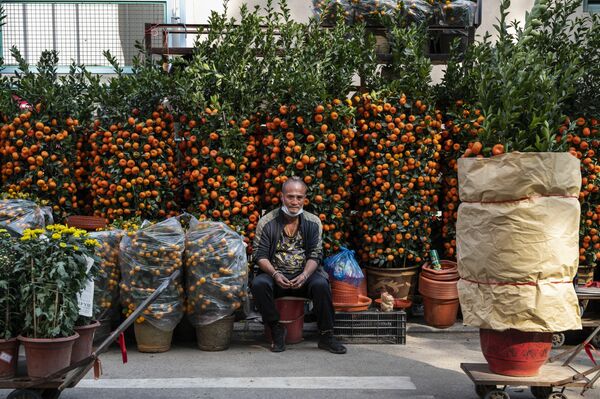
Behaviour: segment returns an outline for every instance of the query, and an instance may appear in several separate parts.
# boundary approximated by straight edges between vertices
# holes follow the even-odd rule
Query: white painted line
[[[416,390],[416,387],[408,376],[348,377],[331,376],[333,377],[259,377],[229,378],[172,378],[150,379],[103,379],[99,380],[85,379],[79,382],[77,388],[120,389],[155,389],[159,388],[168,389],[211,388],[254,389],[335,389],[354,390],[358,389],[369,390]]]

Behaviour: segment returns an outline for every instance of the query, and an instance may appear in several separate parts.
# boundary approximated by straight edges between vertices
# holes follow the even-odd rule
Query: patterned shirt
[[[280,271],[286,275],[291,275],[303,272],[306,260],[303,238],[299,230],[294,237],[290,237],[282,231],[281,236],[277,244],[273,265],[276,270]]]

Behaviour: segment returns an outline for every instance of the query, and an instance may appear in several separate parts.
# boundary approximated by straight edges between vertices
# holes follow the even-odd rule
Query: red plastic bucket
[[[550,354],[552,342],[552,333],[530,332],[525,332],[512,329],[504,331],[500,331],[488,329],[480,329],[480,340],[482,352],[488,363],[489,368],[493,373],[511,376],[526,377],[537,376],[541,367],[547,360]]]
[[[280,323],[287,329],[286,340],[286,344],[293,344],[301,342],[303,339],[304,309],[305,298],[295,297],[282,297],[275,300],[275,304],[280,316]],[[265,334],[268,340],[271,340],[270,328],[266,324],[265,329]]]

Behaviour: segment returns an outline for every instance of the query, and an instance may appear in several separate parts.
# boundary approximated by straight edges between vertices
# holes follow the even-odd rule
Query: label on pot
[[[13,358],[13,356],[5,352],[0,352],[0,361],[2,361],[10,364]]]
[[[91,278],[87,283],[85,287],[77,296],[78,303],[79,307],[79,315],[86,317],[92,317],[93,315],[94,284],[94,282]],[[87,264],[87,271],[89,272],[94,262],[92,258],[86,256]]]

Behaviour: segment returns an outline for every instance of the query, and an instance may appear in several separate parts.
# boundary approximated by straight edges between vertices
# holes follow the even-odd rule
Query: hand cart
[[[549,359],[547,363],[542,367],[538,376],[532,377],[514,377],[497,374],[490,371],[487,363],[462,363],[461,368],[474,383],[477,395],[483,399],[511,399],[505,389],[509,386],[525,386],[529,387],[533,396],[537,399],[566,399],[567,397],[564,392],[567,387],[582,387],[581,395],[593,387],[594,383],[600,378],[600,364],[583,371],[579,372],[570,364],[577,355],[583,350],[587,350],[591,341],[600,333],[599,325],[586,340],[578,346],[563,352]],[[553,364],[564,357],[568,357],[562,365]]]
[[[141,313],[161,295],[170,284],[180,276],[181,271],[177,269],[169,278],[165,279],[157,289],[143,303],[139,305],[127,319],[100,344],[90,356],[82,360],[56,372],[47,377],[41,378],[32,378],[20,376],[10,379],[4,380],[0,380],[0,389],[15,389],[7,397],[7,399],[58,399],[64,389],[75,387],[94,366],[97,362],[98,356],[107,351],[109,347],[119,336],[123,332],[139,317]]]

